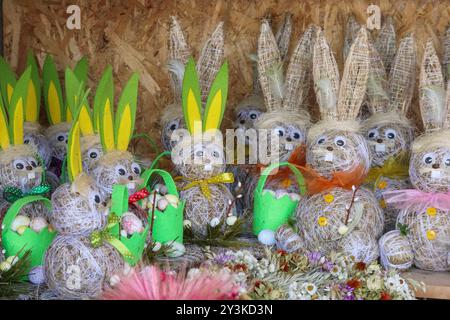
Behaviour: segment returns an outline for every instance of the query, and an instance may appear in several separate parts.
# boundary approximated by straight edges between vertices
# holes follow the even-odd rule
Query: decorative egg
[[[163,245],[159,242],[155,242],[153,247],[152,250],[154,252],[156,252],[160,250],[162,246]]]
[[[179,203],[179,198],[177,196],[169,194],[168,194],[164,196],[167,201],[174,207],[177,208]]]
[[[132,234],[136,232],[142,232],[144,228],[143,225],[142,221],[134,214],[130,212],[126,212],[123,216],[121,222],[122,227],[127,233],[128,234]]]
[[[37,218],[33,218],[30,223],[30,228],[36,232],[40,232],[43,229],[48,226],[48,223],[46,219],[42,217],[35,217]]]
[[[4,261],[0,263],[0,271],[5,272],[9,270],[11,268],[11,264],[7,261]]]
[[[289,197],[290,197],[292,201],[300,201],[301,198],[299,194],[295,193],[289,193]]]
[[[27,230],[28,226],[22,225],[23,226],[19,226],[16,231],[19,235],[21,235]]]
[[[43,266],[37,266],[33,268],[32,268],[29,273],[28,276],[30,282],[36,285],[40,285],[44,283],[45,281],[45,272]]]
[[[271,230],[265,229],[267,230],[262,230],[258,235],[258,239],[262,244],[270,246],[275,244],[276,241],[275,236],[275,232]]]
[[[237,220],[237,217],[235,216],[230,216],[228,217],[227,217],[226,221],[227,225],[231,226],[235,224]]]
[[[170,257],[174,258],[182,256],[185,252],[186,250],[184,245],[177,242],[173,242],[171,245],[171,248],[167,254]]]
[[[169,192],[168,191],[167,187],[163,184],[158,184],[155,186],[155,190],[159,190],[158,191],[161,195],[165,195]]]
[[[153,205],[154,200],[156,205],[158,202],[162,197],[161,195],[157,194],[156,193],[156,197],[154,194],[150,194],[148,197],[148,208],[151,209]]]
[[[216,227],[220,222],[219,218],[215,217],[216,218],[211,219],[210,224],[211,227]]]
[[[348,230],[348,227],[345,225],[341,225],[338,229],[339,234],[342,235],[346,234]]]
[[[169,203],[167,199],[166,198],[162,198],[158,201],[157,206],[158,210],[160,211],[164,211],[167,207]]]
[[[111,276],[109,280],[109,282],[111,286],[112,287],[116,286],[120,281],[120,276],[119,276],[115,274],[116,275]]]
[[[21,215],[17,215],[15,219],[13,221],[11,225],[11,230],[16,231],[20,226],[24,226],[28,227],[30,224],[30,220],[28,217]]]

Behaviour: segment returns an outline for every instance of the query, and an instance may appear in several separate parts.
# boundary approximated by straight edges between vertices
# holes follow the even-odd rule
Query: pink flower
[[[226,273],[212,274],[205,270],[201,271],[192,278],[186,279],[186,272],[181,272],[177,275],[172,274],[162,271],[157,267],[153,266],[148,266],[141,270],[133,272],[127,277],[123,279],[116,287],[105,290],[102,298],[106,300],[228,300],[237,299],[239,295],[237,291],[238,288],[231,275]]]

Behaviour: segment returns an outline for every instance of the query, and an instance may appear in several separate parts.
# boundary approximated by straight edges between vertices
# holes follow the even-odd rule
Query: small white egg
[[[0,271],[5,272],[9,270],[11,268],[11,264],[7,261],[4,261],[0,263]]]
[[[162,246],[163,245],[159,242],[155,242],[153,247],[152,250],[154,252],[156,252],[160,250]]]
[[[267,230],[262,230],[258,235],[258,239],[262,244],[270,246],[275,244],[276,240],[275,239],[275,232],[271,230],[265,229]]]
[[[174,258],[182,256],[185,252],[186,250],[184,245],[177,242],[173,242],[171,245],[171,248],[167,254],[170,257]]]
[[[177,196],[169,194],[168,194],[164,196],[167,201],[174,207],[177,208],[179,203],[179,198]]]
[[[35,217],[37,218],[33,218],[30,223],[30,228],[36,232],[40,232],[43,229],[48,226],[48,223],[46,219],[42,217]]]
[[[28,227],[30,224],[30,220],[28,217],[21,215],[17,215],[15,219],[13,221],[11,225],[11,230],[16,231],[20,226],[24,226]]]
[[[158,201],[157,206],[158,210],[160,211],[164,211],[167,207],[169,204],[168,200],[166,198],[162,198]]]
[[[295,193],[289,193],[289,197],[290,197],[292,201],[300,201],[301,197],[299,194]]]
[[[132,234],[136,232],[140,233],[144,229],[142,221],[134,214],[130,212],[126,212],[122,217],[121,223],[122,227],[127,233],[128,234]]]
[[[120,281],[120,276],[115,274],[116,275],[111,276],[109,280],[110,285],[113,287],[117,285]]]
[[[211,219],[210,224],[211,227],[216,227],[220,222],[219,218],[215,217],[216,218]]]
[[[227,216],[226,223],[227,225],[231,226],[235,224],[237,220],[237,217],[235,216],[229,216],[228,218]]]
[[[341,225],[338,229],[338,233],[341,235],[343,235],[347,233],[348,231],[348,227],[345,225]]]
[[[16,231],[19,235],[21,235],[27,230],[28,226],[22,225],[23,226],[19,226]]]
[[[41,285],[45,283],[45,274],[43,266],[37,266],[33,268],[32,268],[29,273],[28,276],[30,282],[36,285]]]
[[[168,191],[167,187],[163,184],[158,184],[155,186],[155,190],[159,190],[157,191],[162,195],[166,195]]]

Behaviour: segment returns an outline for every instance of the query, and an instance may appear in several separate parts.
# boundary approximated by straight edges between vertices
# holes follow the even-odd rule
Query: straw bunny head
[[[334,57],[322,31],[318,31],[314,46],[313,72],[314,86],[322,120],[310,128],[308,135],[307,163],[325,177],[330,177],[334,172],[348,171],[360,167],[364,174],[368,172],[370,161],[366,143],[363,137],[358,133],[359,125],[356,120],[365,94],[369,68],[369,52],[367,30],[361,28],[349,51],[345,64],[343,77],[339,88],[339,71]]]
[[[225,62],[221,67],[212,85],[207,98],[205,107],[203,113],[200,87],[200,83],[192,57],[187,64],[183,82],[182,99],[182,104],[185,122],[188,132],[172,151],[172,160],[176,165],[178,172],[183,176],[190,179],[204,179],[212,177],[224,172],[225,168],[225,158],[222,137],[220,131],[220,127],[225,109],[228,90],[228,64]]]
[[[233,111],[235,116],[234,125],[234,129],[249,129],[254,127],[254,124],[261,114],[266,111],[264,100],[259,83],[257,64],[257,56],[252,57],[253,71],[253,90],[252,94],[239,101]],[[288,51],[292,30],[292,13],[286,13],[282,24],[275,35],[277,46],[280,51],[281,62],[285,60]]]
[[[74,115],[76,112],[75,107],[77,98],[76,95],[81,81],[85,86],[87,79],[87,61],[84,57],[78,62],[73,71],[67,68],[65,74],[65,96],[63,99],[63,93],[55,64],[51,56],[47,54],[43,68],[43,83],[45,108],[50,126],[46,131],[46,135],[51,147],[52,157],[62,162],[66,154],[68,135]]]
[[[410,120],[406,117],[410,106],[414,90],[416,60],[415,41],[413,35],[408,35],[401,40],[398,51],[391,68],[389,80],[387,80],[384,66],[381,58],[373,45],[369,43],[370,53],[370,63],[369,76],[367,84],[367,94],[372,116],[364,122],[362,129],[363,134],[367,140],[373,165],[382,166],[385,161],[390,158],[408,150],[413,137],[413,126]]]
[[[277,137],[279,142],[278,161],[286,161],[297,146],[306,142],[306,130],[309,125],[309,115],[305,107],[306,100],[310,88],[312,64],[312,41],[315,28],[311,25],[300,39],[289,62],[285,78],[283,74],[283,68],[280,51],[267,21],[263,21],[261,28],[261,32],[258,43],[258,76],[265,102],[267,112],[261,115],[255,123],[255,128],[259,130],[264,129],[269,131],[269,143]],[[269,154],[272,147],[268,146]],[[273,154],[268,156],[272,158]]]
[[[30,52],[27,58],[27,67],[31,67],[31,74],[28,86],[27,97],[27,101],[24,107],[24,144],[30,144],[36,147],[39,155],[46,167],[50,164],[51,156],[50,144],[45,136],[44,128],[39,123],[41,89],[38,67],[34,55]],[[10,98],[11,90],[16,84],[16,76],[10,67],[2,57],[0,57],[0,71],[2,75],[0,78],[0,87],[2,91],[2,96]],[[9,104],[8,98],[4,102],[7,109]]]
[[[127,185],[130,192],[134,192],[141,182],[141,168],[134,160],[133,155],[127,151],[134,129],[137,104],[138,84],[138,76],[136,73],[131,76],[124,88],[118,103],[117,111],[114,113],[114,85],[112,75],[112,68],[108,67],[104,73],[97,89],[95,103],[99,104],[98,119],[98,125],[103,154],[99,158],[96,166],[92,172],[96,179],[97,184],[101,191],[108,195],[112,194],[113,185],[118,184],[122,184]]]
[[[80,109],[75,117],[68,139],[67,164],[68,174],[70,182],[59,186],[52,195],[52,203],[53,207],[52,216],[52,224],[60,234],[85,235],[104,226],[106,215],[106,200],[96,185],[95,180],[83,171],[81,145],[81,126]],[[87,103],[87,94],[80,98],[81,105]]]
[[[23,192],[27,192],[31,189],[40,185],[42,181],[42,177],[43,169],[42,165],[38,160],[38,155],[37,150],[34,146],[24,144],[24,109],[27,103],[28,91],[28,86],[31,75],[31,69],[29,66],[14,85],[16,86],[8,85],[7,89],[8,95],[5,97],[0,93],[0,192],[5,187],[13,187],[18,188]],[[8,101],[8,106],[7,108],[4,101]]]
[[[191,54],[180,26],[176,18],[171,16],[169,43],[169,58],[168,67],[171,79],[174,102],[166,107],[161,117],[162,128],[162,143],[165,149],[170,151],[174,146],[182,137],[172,135],[178,129],[185,129],[181,104],[182,94],[182,84],[185,70],[185,66]],[[199,76],[202,104],[206,103],[206,100],[213,81],[223,61],[224,55],[224,43],[223,24],[221,21],[205,44],[201,52],[197,65],[197,71]]]
[[[419,96],[420,110],[423,123],[426,132],[412,143],[412,152],[409,171],[412,184],[418,189],[429,192],[446,192],[450,190],[450,135],[448,113],[448,104],[450,96],[449,83],[447,86],[447,97],[445,90],[444,80],[440,63],[433,45],[431,39],[426,45],[420,71]]]

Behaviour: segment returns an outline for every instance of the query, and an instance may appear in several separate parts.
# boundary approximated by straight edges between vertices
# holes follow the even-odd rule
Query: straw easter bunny
[[[384,217],[372,192],[363,188],[358,188],[368,171],[370,163],[370,158],[366,142],[359,132],[359,124],[356,120],[365,94],[369,68],[369,51],[367,30],[361,28],[349,51],[344,70],[343,77],[339,87],[339,75],[336,62],[321,29],[317,33],[314,46],[313,73],[315,90],[322,120],[309,129],[306,157],[307,164],[302,172],[306,180],[309,197],[298,206],[296,213],[296,226],[300,235],[295,236],[293,231],[283,226],[278,230],[276,237],[279,247],[292,251],[305,247],[309,250],[329,253],[334,250],[339,250],[354,256],[357,260],[369,262],[375,260],[378,256],[377,239],[383,228]]]
[[[181,137],[174,137],[172,133],[181,131],[176,129],[185,129],[181,104],[182,94],[182,85],[184,74],[185,66],[191,54],[190,50],[178,21],[175,17],[171,17],[169,36],[169,56],[168,67],[171,79],[174,102],[165,108],[161,117],[162,133],[161,137],[163,146],[169,152]],[[201,89],[201,95],[202,103],[205,104],[208,93],[224,58],[224,46],[223,23],[220,22],[204,45],[197,63],[197,68]]]
[[[386,202],[401,210],[397,219],[397,227],[406,229],[406,234],[414,254],[414,265],[421,269],[436,271],[450,270],[449,250],[450,234],[450,151],[449,137],[450,135],[448,110],[450,97],[450,81],[447,85],[447,96],[445,92],[444,79],[440,63],[431,40],[426,43],[426,45],[420,71],[419,94],[420,110],[425,132],[422,136],[417,137],[411,147],[411,157],[409,169],[410,180],[415,189],[411,189],[387,191],[383,193]],[[393,250],[394,243],[384,243],[391,253],[404,249],[399,245]]]
[[[371,188],[374,188],[375,194],[385,212],[386,220],[386,231],[394,229],[398,211],[393,208],[388,208],[381,194],[386,190],[403,189],[409,187],[408,170],[409,150],[414,134],[414,125],[407,117],[414,90],[416,61],[415,41],[413,35],[408,35],[401,40],[398,51],[391,68],[389,80],[387,80],[382,61],[375,48],[370,44],[371,61],[367,89],[367,93],[372,116],[363,123],[362,132],[367,141],[372,162],[372,167],[366,180]]]

